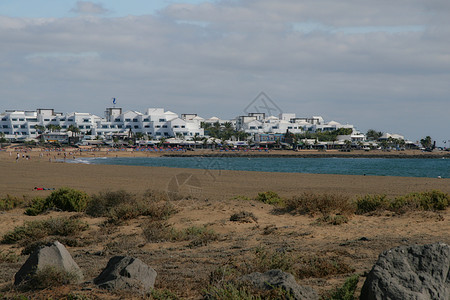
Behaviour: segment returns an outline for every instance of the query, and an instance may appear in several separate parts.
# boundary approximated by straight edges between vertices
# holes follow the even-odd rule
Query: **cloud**
[[[75,7],[70,11],[77,14],[84,15],[100,15],[105,14],[109,11],[108,10],[104,8],[102,4],[88,1],[77,1]]]
[[[111,97],[117,97],[125,109],[143,110],[148,107],[163,107],[179,113],[194,112],[206,117],[213,115],[229,118],[242,114],[244,109],[260,91],[265,91],[283,111],[294,112],[299,116],[322,115],[328,120],[352,123],[364,131],[370,128],[403,134],[413,139],[429,135],[448,140],[447,128],[450,128],[448,90],[450,79],[450,48],[449,5],[444,1],[434,1],[432,7],[426,0],[372,1],[345,0],[341,1],[322,0],[319,7],[314,0],[297,1],[241,0],[197,4],[174,4],[154,15],[107,18],[98,16],[52,19],[25,19],[0,17],[0,70],[1,110],[17,108],[55,107],[58,111],[87,111],[101,114]]]

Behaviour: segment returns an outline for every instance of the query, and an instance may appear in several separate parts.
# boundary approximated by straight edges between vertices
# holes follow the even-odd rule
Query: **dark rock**
[[[81,270],[65,247],[60,242],[56,241],[51,244],[37,248],[30,256],[15,275],[15,280],[14,284],[18,285],[32,277],[38,271],[46,267],[53,267],[56,269],[68,272],[74,274],[77,282],[81,282],[83,279],[83,274]]]
[[[155,270],[143,263],[140,259],[124,256],[115,256],[110,259],[106,267],[97,278],[94,279],[94,283],[100,287],[110,290],[127,290],[139,292],[147,292],[153,289],[157,274]]]
[[[282,271],[278,269],[274,269],[276,270],[271,270],[264,273],[255,272],[241,277],[240,281],[244,283],[250,284],[254,287],[258,289],[265,290],[270,290],[276,288],[280,288],[289,293],[294,299],[309,300],[313,300],[320,299],[316,293],[312,288],[300,286],[296,281],[293,275]]]
[[[437,243],[422,246],[418,245],[404,246],[397,247],[381,253],[377,261],[368,275],[362,289],[360,299],[366,300],[397,299],[433,300],[440,299],[446,300],[450,299],[450,247],[443,243]]]

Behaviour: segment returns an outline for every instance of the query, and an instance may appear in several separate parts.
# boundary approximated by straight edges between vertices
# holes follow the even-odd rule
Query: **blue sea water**
[[[333,174],[356,175],[396,176],[413,177],[450,178],[450,159],[406,159],[384,158],[307,158],[285,157],[257,157],[253,158],[241,157],[165,157],[109,158],[101,157],[99,158],[85,158],[71,162],[94,164],[121,165],[141,166],[187,168],[218,170],[231,170],[298,173]]]

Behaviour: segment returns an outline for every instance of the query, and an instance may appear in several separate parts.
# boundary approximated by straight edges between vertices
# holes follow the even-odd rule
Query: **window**
[[[165,122],[165,119],[159,119],[159,122]]]
[[[80,125],[79,127],[80,129],[84,129],[84,125]]]
[[[9,128],[9,126],[7,125],[3,125],[3,128]]]
[[[162,128],[168,128],[168,126],[167,125],[163,125]]]
[[[68,127],[65,125],[63,125],[62,128],[66,129]]]
[[[131,122],[131,119],[127,118],[129,119],[125,119],[126,122]]]
[[[21,125],[20,128],[26,128],[26,126],[25,125]]]
[[[166,132],[164,132],[164,136],[168,136],[168,133]]]
[[[116,122],[120,122],[121,121],[120,118],[116,118],[115,121]]]
[[[250,126],[251,131],[252,129],[256,129],[256,127],[254,126]]]
[[[136,118],[132,120],[134,121],[132,122],[138,122],[138,119]]]
[[[289,126],[286,128],[291,129],[292,129],[292,126]]]
[[[20,119],[18,120],[20,121],[24,121],[26,120],[22,118]]]
[[[140,127],[137,125],[135,125],[134,128],[137,129]]]
[[[157,128],[161,128],[161,126],[159,125],[154,126]]]
[[[123,125],[117,125],[117,128],[123,128]]]
[[[146,122],[149,122],[150,120],[151,119],[147,118],[142,121]]]
[[[150,126],[148,125],[143,126],[146,128],[150,128]]]
[[[161,132],[156,132],[156,135],[159,136],[161,135]]]
[[[12,121],[17,121],[17,118],[13,118]]]
[[[278,129],[278,127],[276,126],[272,126],[272,129]]]
[[[49,119],[44,119],[44,121],[48,122],[49,121],[51,120]],[[63,118],[63,120],[64,120],[64,119]]]
[[[92,127],[88,125],[87,124],[86,129],[90,129]]]
[[[175,125],[174,128],[179,128],[179,126],[177,125]]]
[[[13,128],[19,128],[18,125],[14,125]]]
[[[83,122],[89,122],[91,120],[87,119],[83,119]]]
[[[102,129],[103,128],[105,129],[109,127],[106,125],[102,125]]]
[[[129,128],[127,129],[131,128],[131,125],[126,125],[126,128]]]

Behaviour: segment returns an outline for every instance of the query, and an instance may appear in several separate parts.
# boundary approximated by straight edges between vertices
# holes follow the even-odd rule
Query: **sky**
[[[0,110],[50,108],[60,112],[89,112],[99,115],[112,104],[111,99],[116,98],[117,106],[127,110],[145,111],[148,107],[161,107],[177,113],[196,113],[205,118],[213,116],[228,119],[244,114],[253,108],[265,112],[261,101],[269,103],[277,109],[265,111],[270,113],[287,112],[296,113],[297,117],[321,116],[326,120],[352,124],[362,132],[372,129],[385,132],[402,134],[413,142],[429,135],[440,145],[450,147],[450,2],[446,0],[402,0],[392,1],[340,0],[210,0],[149,1],[139,0],[77,1],[64,0],[0,0]],[[262,91],[267,96],[266,100],[258,98]]]

